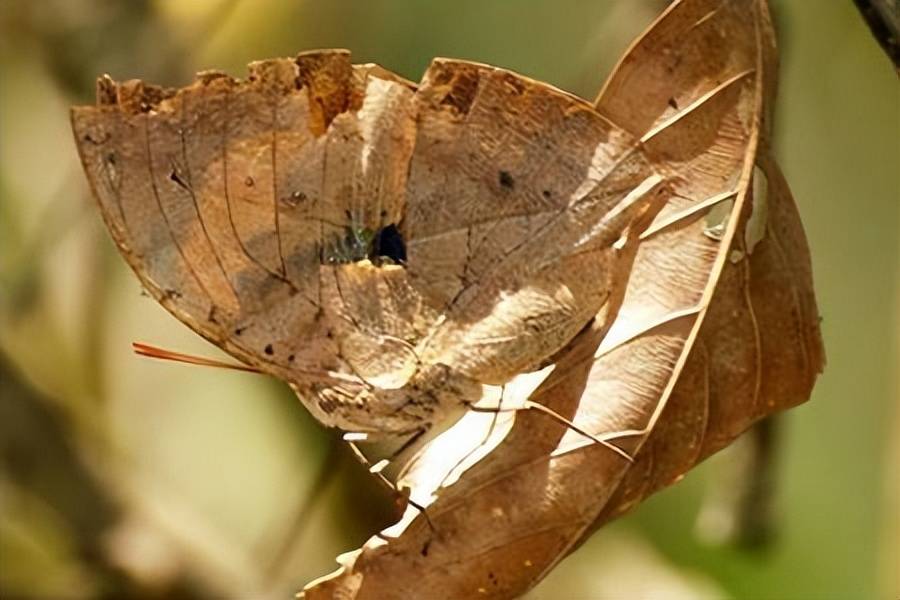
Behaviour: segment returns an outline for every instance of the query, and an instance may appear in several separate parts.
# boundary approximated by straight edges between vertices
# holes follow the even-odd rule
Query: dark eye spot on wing
[[[513,189],[515,182],[513,176],[507,171],[499,171],[499,182],[501,186],[507,189]]]
[[[405,262],[407,258],[404,240],[396,225],[391,224],[377,231],[374,239],[372,251],[369,258],[376,264],[382,259],[386,258],[396,264]]]
[[[321,259],[323,264],[349,264],[367,260],[377,266],[388,264],[403,264],[407,259],[405,243],[399,230],[395,224],[390,224],[375,231],[368,228],[352,227],[346,227],[343,237],[335,240],[321,251]]]
[[[264,349],[265,354],[270,356],[274,354],[274,350],[272,344],[267,344]]]

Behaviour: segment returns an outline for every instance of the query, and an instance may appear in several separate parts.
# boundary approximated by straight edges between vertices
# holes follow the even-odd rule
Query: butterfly
[[[353,65],[348,51],[329,50],[252,63],[245,81],[217,72],[203,72],[183,90],[164,89],[135,80],[118,83],[106,76],[98,80],[96,105],[72,108],[72,126],[85,172],[113,240],[148,292],[182,322],[244,363],[289,383],[310,412],[326,426],[380,437],[421,432],[480,400],[486,386],[501,386],[519,374],[543,368],[592,318],[611,319],[610,298],[621,282],[626,247],[634,243],[657,205],[666,181],[637,140],[579,98],[506,70],[465,61],[434,59],[417,85],[374,64]]]

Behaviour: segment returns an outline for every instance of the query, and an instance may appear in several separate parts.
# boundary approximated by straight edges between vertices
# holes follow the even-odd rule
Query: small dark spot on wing
[[[171,173],[170,171],[169,179],[175,183],[182,188],[186,190],[190,191],[190,188],[186,182],[180,176],[175,168],[172,168]]]
[[[109,133],[103,131],[103,135],[100,139],[94,138],[90,133],[83,135],[83,140],[94,145],[100,145],[108,141],[111,137]]]
[[[320,409],[327,414],[332,413],[336,409],[336,405],[334,402],[326,400],[320,400],[319,405]]]
[[[507,171],[501,169],[498,176],[500,185],[507,189],[511,189],[514,187],[515,183],[513,176]]]

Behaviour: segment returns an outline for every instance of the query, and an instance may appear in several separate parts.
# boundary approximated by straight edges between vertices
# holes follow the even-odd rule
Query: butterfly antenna
[[[630,463],[634,463],[634,458],[627,452],[610,441],[592,434],[577,425],[572,421],[548,407],[539,403],[531,401],[526,401],[524,406],[507,408],[493,407],[480,407],[469,404],[468,409],[474,412],[488,413],[509,412],[517,412],[525,410],[534,410],[546,415],[559,423],[589,439],[607,448],[620,456]],[[631,430],[618,433],[615,437],[631,437],[644,434],[644,431]]]
[[[202,357],[180,353],[150,345],[139,342],[133,342],[132,346],[135,353],[141,356],[161,360],[166,360],[196,365],[235,370],[256,373],[263,373],[260,369],[250,366],[237,363],[233,363]]]

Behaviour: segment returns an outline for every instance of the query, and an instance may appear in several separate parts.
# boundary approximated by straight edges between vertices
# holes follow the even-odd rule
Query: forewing
[[[328,319],[320,319],[325,304],[340,312],[340,298],[329,298],[321,277],[334,271],[323,267],[351,227],[376,228],[399,219],[414,131],[410,85],[374,66],[353,67],[345,51],[327,51],[251,64],[246,82],[215,73],[200,74],[194,84],[181,90],[164,90],[135,81],[117,84],[106,78],[98,82],[98,106],[73,108],[72,121],[84,167],[116,244],[151,293],[180,320],[241,359],[290,381],[298,370],[331,368],[336,353],[327,334]]]

